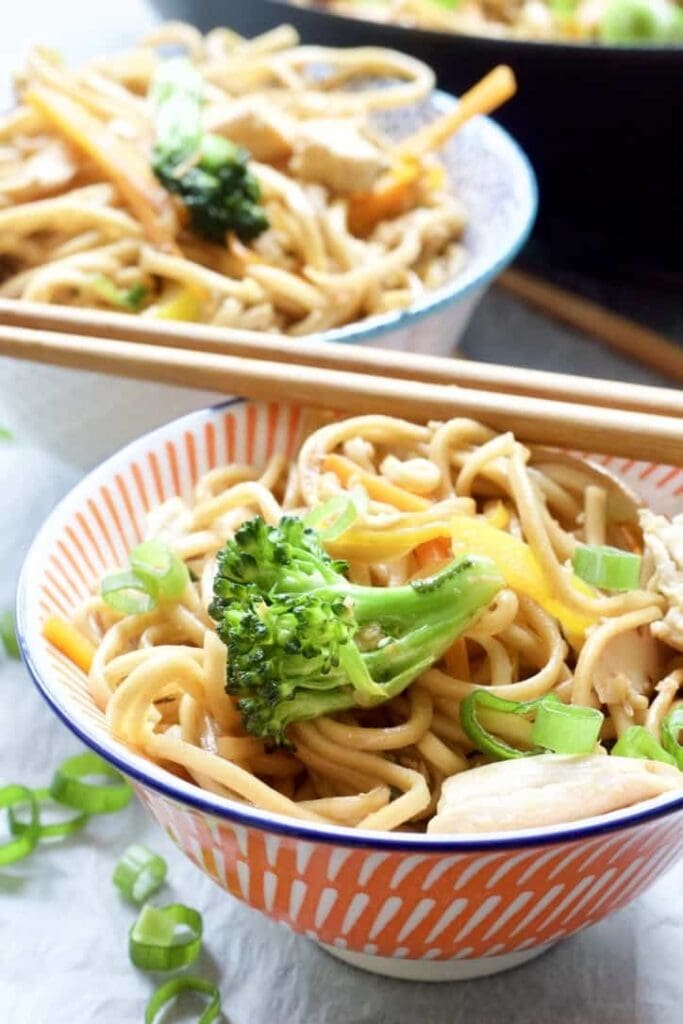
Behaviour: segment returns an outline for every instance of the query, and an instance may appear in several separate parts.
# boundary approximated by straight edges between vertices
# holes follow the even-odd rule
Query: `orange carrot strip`
[[[404,489],[362,469],[351,460],[333,453],[324,458],[323,470],[335,473],[342,484],[346,486],[358,483],[363,486],[370,498],[387,503],[403,511],[420,511],[430,507],[431,502]]]
[[[348,203],[348,225],[351,232],[356,235],[363,236],[370,234],[376,225],[385,220],[399,216],[415,205],[417,193],[417,185],[424,170],[418,160],[410,158],[402,158],[397,164],[384,174],[370,191],[351,194]]]
[[[33,85],[25,95],[26,101],[44,117],[72,145],[84,153],[94,162],[105,177],[115,185],[125,203],[140,222],[149,241],[164,248],[173,248],[175,217],[171,197],[156,179],[145,158],[132,146],[109,131],[106,125],[71,97],[39,85]]]
[[[450,538],[446,537],[437,537],[420,544],[414,549],[414,554],[418,565],[421,569],[431,565],[437,566],[452,557],[452,547]]]
[[[67,657],[71,661],[85,672],[89,672],[95,652],[95,646],[79,630],[70,623],[58,617],[54,616],[47,619],[43,627],[43,636]]]
[[[445,663],[448,674],[454,678],[462,680],[469,680],[469,661],[465,637],[459,637],[447,652],[445,656]]]

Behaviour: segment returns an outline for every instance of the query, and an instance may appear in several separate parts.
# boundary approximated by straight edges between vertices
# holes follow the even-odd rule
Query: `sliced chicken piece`
[[[67,187],[75,177],[77,169],[65,145],[59,140],[53,140],[26,159],[15,174],[6,176],[0,183],[0,192],[15,202],[23,202],[30,198],[43,197]]]
[[[646,563],[653,565],[653,572],[648,583],[648,588],[664,596],[668,603],[668,609],[662,619],[652,624],[651,631],[659,639],[678,650],[683,651],[683,512],[671,519],[644,509],[640,514],[640,522],[644,534]]]
[[[246,148],[255,159],[267,163],[277,163],[289,158],[292,152],[292,142],[295,132],[295,125],[287,115],[269,108],[262,100],[247,97],[236,100],[228,106],[217,108],[207,118],[206,126],[207,130],[221,135]]]
[[[294,144],[294,154],[291,164],[293,172],[305,180],[319,183],[338,193],[363,192],[369,190],[384,171],[388,169],[390,162],[388,156],[362,133],[360,125],[352,120],[312,119],[300,126]]]
[[[633,710],[642,703],[644,696],[652,693],[656,682],[664,675],[667,650],[652,634],[652,628],[648,625],[619,634],[606,643],[595,665],[593,676],[593,687],[601,702],[606,704],[619,703],[631,704]],[[647,707],[647,699],[642,706]]]
[[[566,823],[624,808],[668,792],[683,791],[683,772],[672,766],[660,762],[595,754],[580,756],[545,754],[482,766],[449,778],[443,784],[436,815],[428,824],[427,832],[455,834],[506,831]]]

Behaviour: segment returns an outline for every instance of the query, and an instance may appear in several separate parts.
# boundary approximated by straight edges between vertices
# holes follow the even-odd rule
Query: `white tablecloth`
[[[92,819],[85,831],[65,842],[42,848],[33,857],[0,873],[0,1023],[5,1024],[137,1024],[154,984],[128,963],[127,932],[134,915],[110,883],[113,864],[130,842],[143,841],[169,859],[169,881],[162,899],[190,903],[204,914],[206,946],[196,971],[219,982],[226,1018],[233,1024],[447,1024],[680,1024],[683,1012],[683,863],[674,869],[633,905],[514,972],[474,982],[433,986],[384,980],[341,965],[308,941],[272,923],[225,895],[179,854],[138,805],[110,818]],[[491,296],[476,316],[466,340],[466,351],[475,357],[656,382],[656,378],[557,327],[553,328],[503,296]],[[57,4],[26,2],[12,5],[0,39],[0,72],[5,76],[29,40],[40,39],[74,56],[122,46],[155,21],[144,0],[117,0],[112,4],[70,0]],[[17,572],[34,531],[59,497],[75,481],[75,471],[37,451],[24,448],[19,440],[0,449],[0,609],[12,603]],[[35,786],[47,784],[57,763],[80,746],[43,703],[20,664],[0,660],[0,782],[19,781]]]

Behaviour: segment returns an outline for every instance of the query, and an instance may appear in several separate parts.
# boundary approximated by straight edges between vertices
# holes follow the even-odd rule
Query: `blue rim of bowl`
[[[366,343],[388,332],[399,331],[465,298],[486,286],[511,263],[529,238],[537,216],[539,197],[536,176],[530,161],[525,152],[512,135],[488,116],[479,115],[475,120],[486,124],[486,130],[503,141],[515,158],[519,178],[525,182],[524,196],[528,201],[528,209],[525,220],[505,250],[492,262],[485,266],[474,278],[460,282],[461,276],[467,278],[466,268],[461,275],[456,276],[451,284],[439,289],[431,296],[414,306],[396,313],[383,315],[381,319],[373,317],[365,327],[363,321],[323,332],[319,335],[324,340],[342,343]],[[443,90],[434,89],[430,97],[436,106],[446,110],[457,104],[457,97]]]
[[[147,447],[157,434],[163,436],[172,425],[182,432],[183,426],[231,406],[247,403],[245,399],[231,398],[206,408],[193,411],[147,433],[114,453],[92,470],[62,498],[52,511],[36,535],[25,558],[18,584],[16,606],[16,632],[23,661],[36,687],[57,716],[80,740],[131,779],[173,801],[236,824],[286,836],[299,840],[399,852],[441,853],[502,851],[581,840],[645,823],[683,810],[683,794],[640,810],[631,808],[580,823],[554,826],[550,833],[538,829],[513,832],[484,834],[475,840],[448,836],[437,838],[421,833],[407,839],[404,833],[376,833],[343,827],[301,822],[279,815],[231,802],[224,798],[207,793],[194,784],[185,782],[168,773],[168,782],[158,780],[127,762],[126,758],[101,743],[74,721],[50,690],[33,659],[26,636],[29,603],[28,578],[34,558],[41,552],[52,530],[52,525],[81,492],[88,493],[90,480],[132,453],[137,448]],[[110,743],[124,747],[112,737]]]

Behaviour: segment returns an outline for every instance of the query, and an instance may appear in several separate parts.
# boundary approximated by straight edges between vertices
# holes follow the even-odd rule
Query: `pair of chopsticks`
[[[74,308],[0,300],[0,355],[31,361],[266,400],[277,398],[303,405],[325,406],[345,413],[385,413],[423,422],[460,416],[480,419],[496,430],[512,430],[521,440],[683,466],[683,394],[673,390],[344,344],[286,337],[195,324],[161,323],[139,317]]]

